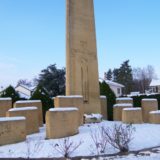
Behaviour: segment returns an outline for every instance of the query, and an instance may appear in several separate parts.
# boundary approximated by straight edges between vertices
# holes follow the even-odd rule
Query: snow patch
[[[23,117],[2,117],[1,119],[0,117],[0,122],[14,121],[25,120],[27,118]]]
[[[0,98],[0,101],[11,100],[13,99],[9,97],[5,97],[7,98]]]
[[[124,97],[120,98],[116,98],[116,100],[134,100],[132,98]]]
[[[68,96],[56,96],[59,98],[83,98],[83,96],[81,95],[72,95]]]
[[[134,111],[139,110],[143,110],[139,107],[132,108],[134,107],[130,108],[125,108],[122,110],[127,111],[131,111],[129,110],[133,111],[132,110]]]
[[[22,103],[34,103],[41,102],[41,100],[24,100],[20,101],[16,101],[15,103],[17,104]]]
[[[157,101],[157,99],[149,99],[145,98],[147,99],[142,99],[142,101]]]
[[[112,107],[132,107],[134,106],[130,103],[118,103],[120,104],[116,104]]]
[[[30,106],[32,107],[29,106],[27,107],[22,107],[9,109],[9,111],[19,111],[32,110],[37,110],[38,108],[34,106]]]
[[[89,114],[84,114],[84,117],[87,119],[94,119],[94,118],[98,119],[102,119],[103,116],[100,114],[91,114],[87,115]]]
[[[156,110],[158,111],[152,111],[148,113],[150,114],[160,114],[160,110]]]
[[[48,110],[52,112],[57,112],[58,110],[58,112],[71,111],[78,111],[78,108],[74,107],[68,107],[64,108],[61,107],[57,108],[52,108]]]
[[[106,99],[106,96],[100,96],[101,99]]]

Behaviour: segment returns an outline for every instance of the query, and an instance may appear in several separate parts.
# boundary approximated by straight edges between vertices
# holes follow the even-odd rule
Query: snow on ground
[[[21,158],[19,157],[25,158],[29,157],[36,158],[38,158],[61,157],[61,154],[57,151],[54,149],[55,144],[60,143],[60,139],[50,140],[46,140],[45,126],[41,128],[40,127],[40,132],[36,134],[34,134],[27,136],[27,140],[24,142],[19,143],[10,145],[2,146],[0,148],[0,158],[8,158],[8,157],[12,158],[16,157],[17,158]],[[134,133],[134,138],[131,144],[130,145],[130,151],[134,151],[157,146],[160,146],[160,125],[148,124],[137,124],[132,126],[135,127],[136,131]],[[115,123],[120,124],[122,123],[120,122],[114,122],[104,121],[98,124],[84,124],[86,125],[80,127],[79,130],[79,134],[71,137],[70,138],[73,142],[78,144],[81,140],[83,142],[81,146],[71,155],[73,156],[88,156],[95,155],[97,154],[96,149],[91,137],[91,130],[93,132],[97,130],[99,126],[101,126],[112,127]],[[111,154],[119,152],[111,146],[109,145],[108,144],[105,154]],[[147,158],[152,158],[152,156],[154,160],[156,160],[156,156],[158,156],[160,160],[160,153],[156,154],[152,153],[150,157],[147,156],[145,160],[147,160]],[[138,157],[135,157],[135,159],[132,155],[128,155],[127,160],[133,160],[137,159]],[[143,157],[139,157],[139,159],[140,160],[144,160]],[[126,159],[126,157],[122,158],[119,159],[123,160]],[[151,160],[153,159],[148,159]]]

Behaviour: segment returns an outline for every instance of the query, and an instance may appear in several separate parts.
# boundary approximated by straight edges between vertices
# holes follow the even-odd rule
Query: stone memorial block
[[[103,117],[103,119],[106,119],[107,121],[107,100],[106,96],[100,96],[101,108],[101,113]]]
[[[39,132],[39,126],[38,115],[38,111],[37,107],[31,106],[32,107],[28,107],[14,108],[10,109],[7,113],[6,116],[11,117],[15,117],[22,116],[26,118],[26,133],[28,134],[32,134],[38,132]]]
[[[79,116],[79,125],[83,125],[83,120],[84,110],[83,97],[81,96],[58,96],[54,98],[54,104],[55,108],[63,107],[64,108],[70,106],[70,107],[74,107],[78,108]]]
[[[157,99],[142,99],[141,103],[142,107],[142,111],[143,121],[147,123],[148,121],[149,123],[149,112],[158,110],[158,103]]]
[[[14,108],[26,107],[30,106],[34,106],[38,108],[38,112],[39,122],[39,126],[43,126],[43,122],[42,109],[42,104],[41,100],[22,100],[20,101],[16,101],[14,104]]]
[[[11,144],[16,143],[23,141],[25,141],[26,137],[26,122],[25,117],[2,117],[4,118],[0,118],[0,146],[3,145]]]
[[[149,123],[158,124],[160,124],[160,110],[156,110],[158,111],[151,111],[149,114]]]
[[[78,133],[79,122],[78,121],[79,116],[78,115],[78,109],[76,108],[71,108],[67,107],[69,108],[54,108],[47,111],[46,116],[46,137],[49,139],[53,139],[62,138],[74,135]]]
[[[139,124],[143,122],[142,117],[142,109],[137,107],[138,108],[124,108],[122,112],[122,121],[123,123],[134,124]]]
[[[123,103],[125,104],[121,103],[119,104],[115,104],[113,107],[113,120],[116,121],[121,121],[122,119],[122,112],[124,108],[129,108],[133,107],[133,105],[129,103]]]
[[[116,98],[116,102],[117,104],[124,103],[122,104],[129,103],[133,105],[133,98],[125,97],[121,97],[123,98]]]
[[[6,116],[6,112],[11,108],[12,108],[12,99],[10,98],[0,98],[0,117],[5,117]]]

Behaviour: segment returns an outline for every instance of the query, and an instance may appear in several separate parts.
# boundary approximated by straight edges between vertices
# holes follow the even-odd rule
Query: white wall
[[[115,93],[116,97],[118,97],[122,95],[122,88],[120,87],[115,86],[111,85],[109,85],[113,92]],[[118,87],[120,89],[120,93],[118,93]]]
[[[15,88],[16,91],[24,94],[30,97],[31,95],[31,91],[30,91],[25,88],[21,86],[19,86]]]

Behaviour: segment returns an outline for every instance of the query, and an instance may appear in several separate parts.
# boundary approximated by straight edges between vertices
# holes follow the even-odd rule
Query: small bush
[[[121,152],[124,153],[124,152],[128,152],[129,150],[129,145],[130,143],[133,139],[133,132],[135,129],[131,126],[133,125],[124,125],[120,124],[120,125],[115,124],[112,128],[104,128],[104,132],[107,140],[109,144],[113,146],[113,147],[117,149]]]
[[[107,106],[108,120],[113,120],[113,106],[116,102],[116,97],[114,93],[110,88],[108,84],[104,81],[101,83],[100,84],[100,94],[106,96],[107,98],[107,104],[106,108]]]
[[[70,158],[71,156],[74,152],[76,150],[81,146],[82,142],[83,141],[78,142],[77,144],[74,142],[68,137],[63,139],[61,139],[58,144],[57,142],[55,145],[52,145],[54,149],[58,151],[64,158]]]
[[[96,151],[97,151],[97,155],[104,154],[108,143],[108,139],[107,141],[103,127],[99,127],[96,131],[92,131],[91,129],[90,135],[93,142],[93,147],[91,144],[91,148],[94,147],[95,147]]]

